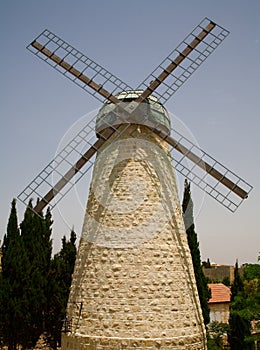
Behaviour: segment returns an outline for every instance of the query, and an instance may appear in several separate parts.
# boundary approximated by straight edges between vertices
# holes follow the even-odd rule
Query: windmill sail
[[[57,71],[65,76],[87,92],[103,103],[108,100],[114,103],[117,101],[109,98],[112,97],[123,90],[131,90],[131,87],[115,76],[103,67],[88,57],[53,33],[46,29],[31,43],[27,47],[28,50],[47,63]]]
[[[141,84],[136,88],[144,91],[140,100],[152,94],[158,98],[162,104],[165,104],[168,100],[187,80],[222,42],[229,34],[230,32],[205,17],[201,22],[154,70],[151,74],[149,74]]]
[[[52,209],[84,175],[89,172],[95,160],[94,156],[97,150],[106,142],[110,142],[109,139],[115,132],[117,139],[130,125],[125,123],[123,128],[120,129],[106,120],[107,131],[102,138],[95,141],[96,127],[96,115],[64,148],[35,178],[19,195],[18,199],[27,205],[30,198],[35,197],[41,198],[34,210],[39,213],[45,206],[49,205]],[[170,153],[177,171],[220,203],[231,211],[234,212],[248,196],[253,187],[212,157],[176,130],[171,129],[171,136],[165,133],[158,131],[158,126],[154,124],[149,133],[155,132],[170,145]],[[140,116],[138,124],[145,124],[145,117]],[[137,123],[135,130],[139,129]],[[135,137],[134,132],[131,137]]]

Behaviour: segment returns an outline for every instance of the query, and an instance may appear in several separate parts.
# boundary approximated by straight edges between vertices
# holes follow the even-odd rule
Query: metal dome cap
[[[96,121],[96,133],[98,134],[108,127],[111,126],[117,126],[121,124],[127,123],[144,125],[149,127],[149,128],[158,130],[170,135],[171,124],[170,126],[170,120],[167,111],[164,107],[159,101],[157,97],[151,95],[146,99],[130,114],[122,112],[122,111],[117,105],[110,102],[106,102],[100,109],[97,116]],[[117,99],[127,104],[135,100],[142,94],[143,90],[132,90],[128,91],[123,91],[116,95]]]

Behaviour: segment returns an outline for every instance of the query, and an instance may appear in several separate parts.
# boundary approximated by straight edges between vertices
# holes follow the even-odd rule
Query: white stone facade
[[[111,350],[132,349],[191,350],[206,349],[205,332],[195,279],[178,197],[175,175],[166,144],[144,126],[131,125],[118,139],[106,145],[99,153],[94,166],[92,181],[75,268],[67,310],[68,330],[62,337],[62,350]]]

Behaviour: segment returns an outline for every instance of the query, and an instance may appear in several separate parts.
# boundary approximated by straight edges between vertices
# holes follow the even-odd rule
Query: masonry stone
[[[95,162],[80,243],[74,271],[67,310],[68,331],[62,335],[62,350],[68,350],[166,349],[175,350],[189,349],[193,350],[206,349],[205,332],[191,259],[178,196],[175,174],[167,144],[146,127],[132,124],[120,136],[116,135],[99,151]]]

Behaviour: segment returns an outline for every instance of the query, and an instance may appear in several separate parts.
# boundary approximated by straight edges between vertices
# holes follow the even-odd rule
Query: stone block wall
[[[223,323],[229,323],[230,305],[229,301],[225,303],[213,303],[209,305],[210,309],[210,322],[214,322],[215,321]]]
[[[223,281],[224,278],[229,278],[231,284],[233,283],[234,279],[234,266],[222,265],[214,265],[209,268],[207,268],[203,267],[203,272],[207,278],[208,277],[211,281],[217,281],[215,280]]]
[[[189,348],[191,350],[206,349],[205,332],[191,259],[182,217],[178,196],[174,170],[168,154],[167,145],[145,127],[132,125],[120,137],[102,149],[96,160],[78,254],[74,272],[67,312],[67,317],[70,324],[69,332],[62,336],[62,350],[82,350],[161,349],[181,350]]]

